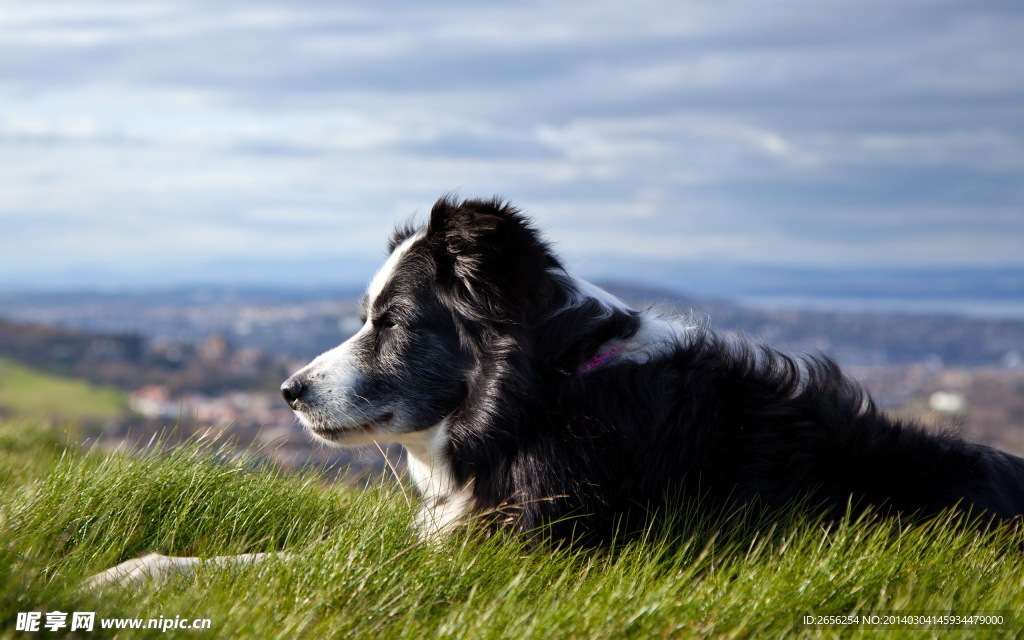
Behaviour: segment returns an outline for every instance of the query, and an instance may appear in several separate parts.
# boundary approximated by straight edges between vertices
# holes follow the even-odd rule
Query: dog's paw
[[[220,556],[210,558],[167,556],[157,553],[152,553],[142,557],[131,559],[90,577],[83,584],[81,588],[85,590],[94,590],[109,587],[138,587],[149,581],[159,581],[173,575],[189,576],[200,566],[210,566],[220,569],[226,569],[260,563],[272,558],[286,560],[290,558],[290,554],[276,553],[260,553]]]
[[[159,580],[181,569],[176,561],[182,558],[174,558],[157,553],[151,553],[142,557],[130,559],[102,572],[93,575],[83,583],[82,588],[86,590],[94,590],[109,587],[120,587],[139,586],[150,580]]]

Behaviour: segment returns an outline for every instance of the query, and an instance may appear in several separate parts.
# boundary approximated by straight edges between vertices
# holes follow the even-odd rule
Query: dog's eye
[[[395,326],[395,322],[388,316],[381,316],[372,320],[372,325],[374,329],[373,336],[373,349],[375,353],[382,347],[384,343],[388,342],[392,339],[390,329]]]

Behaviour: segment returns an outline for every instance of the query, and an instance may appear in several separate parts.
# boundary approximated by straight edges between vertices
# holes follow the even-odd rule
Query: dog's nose
[[[284,382],[281,388],[282,395],[287,404],[294,410],[297,406],[299,400],[303,394],[306,388],[302,380],[295,375]]]

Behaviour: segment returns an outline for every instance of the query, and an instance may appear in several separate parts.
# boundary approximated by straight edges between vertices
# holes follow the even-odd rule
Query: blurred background
[[[787,349],[827,353],[841,360],[890,410],[1021,452],[1024,444],[1024,5],[1011,0],[760,0],[592,2],[337,2],[17,0],[0,4],[0,418],[72,425],[80,435],[111,443],[174,424],[184,433],[211,428],[272,445],[282,464],[340,463],[337,454],[311,449],[274,393],[283,375],[354,331],[353,299],[382,260],[386,237],[394,224],[424,215],[439,195],[505,196],[532,215],[573,269],[639,304],[655,303],[709,318],[714,328],[745,333]]]

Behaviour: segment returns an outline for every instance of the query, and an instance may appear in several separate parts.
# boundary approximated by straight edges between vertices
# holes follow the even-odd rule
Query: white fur
[[[626,311],[632,309],[627,304],[616,296],[596,285],[590,282],[569,274],[570,285],[571,289],[579,296],[583,298],[592,298],[603,304],[608,308]]]
[[[447,437],[447,423],[443,421],[429,429],[408,434],[398,440],[406,450],[408,475],[413,485],[423,498],[424,504],[416,518],[416,526],[421,539],[436,539],[451,531],[463,521],[472,504],[472,483],[460,488],[453,478],[449,464],[443,453]]]
[[[370,305],[378,298],[387,284],[393,276],[401,260],[410,249],[415,242],[424,237],[426,233],[426,229],[421,229],[411,235],[395,248],[371,281],[366,292]]]
[[[693,327],[687,324],[677,317],[663,317],[651,312],[641,312],[641,326],[635,335],[626,341],[610,341],[610,345],[620,344],[624,349],[620,356],[625,359],[640,363],[647,362],[665,354],[678,344]]]
[[[112,586],[121,587],[138,587],[150,580],[161,580],[173,575],[189,575],[202,566],[212,566],[223,568],[234,565],[246,565],[259,563],[272,558],[287,559],[290,554],[261,553],[211,557],[211,558],[165,556],[157,553],[152,553],[145,556],[128,560],[88,578],[81,588],[88,590],[94,590]]]

